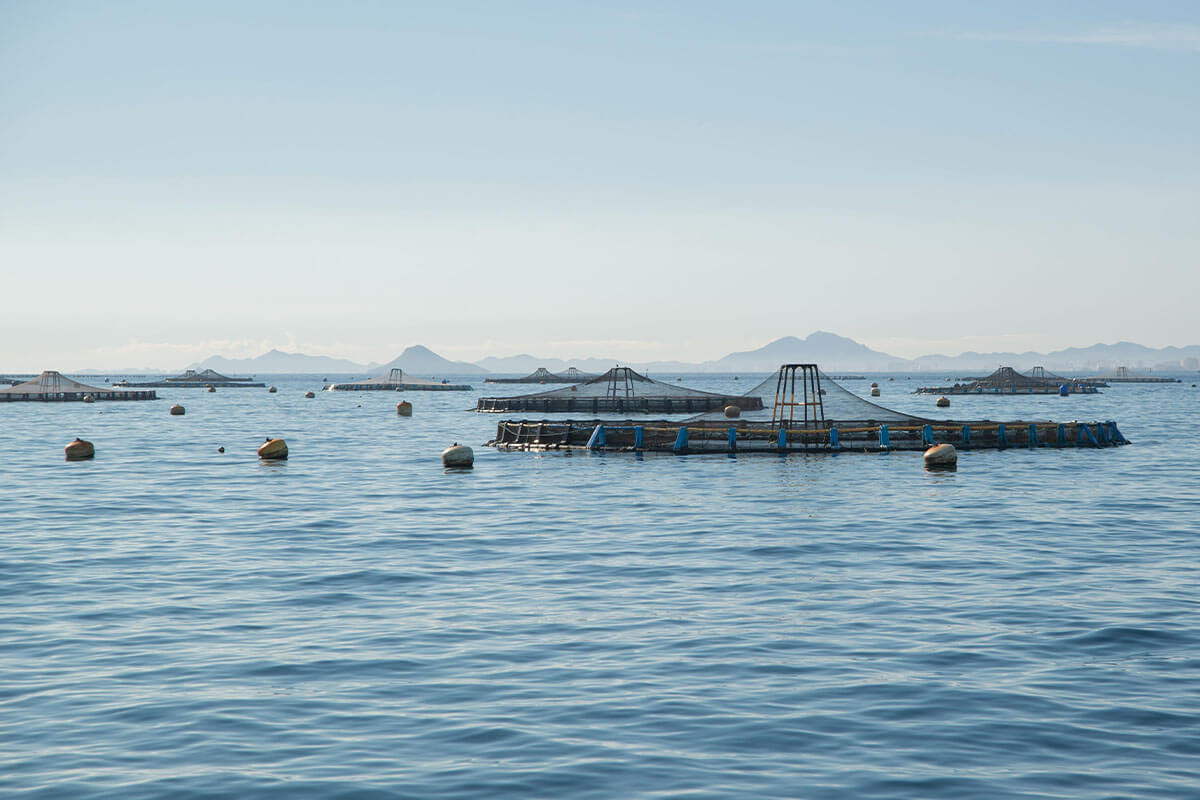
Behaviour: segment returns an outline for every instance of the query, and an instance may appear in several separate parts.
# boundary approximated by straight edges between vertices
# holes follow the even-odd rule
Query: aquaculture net
[[[842,386],[824,373],[820,372],[821,407],[825,423],[866,422],[927,422],[928,420],[883,407],[862,398]],[[760,397],[762,402],[762,410],[743,410],[739,418],[748,421],[771,422],[776,399],[779,376],[777,372],[744,394],[750,397]],[[707,421],[728,420],[722,408],[690,418],[688,421]],[[798,408],[792,419],[797,423],[803,423],[803,414]],[[800,381],[797,377],[796,388],[796,400],[800,400]],[[814,414],[810,410],[810,421]]]
[[[630,400],[642,397],[699,398],[720,396],[673,383],[661,382],[641,374],[628,367],[615,367],[604,374],[582,383],[547,391],[519,396],[523,399],[560,398],[588,398],[595,397]]]

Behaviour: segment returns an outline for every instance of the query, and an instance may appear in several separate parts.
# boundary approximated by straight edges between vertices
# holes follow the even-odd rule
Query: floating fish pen
[[[180,375],[169,377],[156,381],[132,383],[125,380],[120,381],[114,385],[133,387],[174,387],[197,388],[220,387],[263,387],[265,384],[246,377],[229,377],[208,369],[198,372],[189,369]]]
[[[736,396],[706,392],[661,382],[642,375],[627,367],[615,367],[604,374],[582,383],[551,391],[518,396],[479,398],[476,411],[487,412],[525,412],[598,414],[602,413],[675,414],[692,414],[711,411],[734,405],[744,410],[763,409],[761,398],[756,396]]]
[[[0,402],[13,402],[28,401],[32,402],[105,401],[132,401],[157,399],[157,393],[152,390],[118,389],[105,389],[86,385],[69,378],[56,371],[44,371],[37,378],[12,386],[0,388]]]
[[[1162,377],[1152,376],[1140,373],[1132,372],[1126,367],[1122,366],[1117,368],[1116,374],[1104,376],[1096,376],[1088,380],[1103,381],[1109,383],[1177,383],[1182,381],[1178,378]]]
[[[446,380],[440,382],[423,378],[404,375],[403,370],[395,368],[383,375],[365,381],[333,383],[324,388],[328,391],[470,391],[473,387],[463,384],[453,384]]]
[[[1091,394],[1098,393],[1097,386],[1093,382],[1057,377],[1036,377],[1020,373],[1010,367],[1002,367],[990,375],[967,382],[950,385],[922,387],[915,390],[916,393],[947,395],[1040,395]]]
[[[589,450],[629,452],[712,453],[810,453],[922,451],[935,444],[949,443],[962,450],[1021,448],[1102,448],[1129,444],[1114,421],[1079,422],[1029,421],[939,421],[903,414],[863,400],[820,373],[815,364],[789,364],[754,390],[760,400],[775,398],[769,409],[730,419],[724,412],[703,414],[681,422],[590,419],[574,420],[508,420],[498,423],[496,438],[487,444],[505,450]]]
[[[484,383],[498,383],[517,384],[534,383],[538,384],[553,383],[583,383],[598,377],[595,375],[582,372],[574,367],[570,367],[562,373],[553,373],[544,368],[539,368],[529,375],[519,378],[486,378]]]

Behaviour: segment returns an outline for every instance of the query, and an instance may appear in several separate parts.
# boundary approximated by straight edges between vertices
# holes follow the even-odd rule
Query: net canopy
[[[819,413],[817,420],[823,419],[825,425],[853,422],[928,422],[929,420],[889,409],[868,401],[849,391],[819,369],[820,405],[813,408]],[[788,403],[788,387],[784,383],[781,390],[781,374],[777,373],[751,389],[746,395],[761,400],[761,407],[756,409],[741,407],[740,419],[755,422],[771,422],[777,402]],[[690,421],[729,421],[722,408],[693,417]],[[796,386],[797,396],[801,390]]]
[[[1009,389],[1042,388],[1072,382],[1067,379],[1045,373],[1043,368],[1034,368],[1029,375],[1020,373],[1011,367],[1001,367],[988,376],[977,378],[961,386],[968,390],[981,389]]]
[[[9,387],[0,388],[0,392],[12,394],[48,394],[71,393],[88,393],[99,392],[104,390],[78,382],[56,371],[43,371],[39,376],[28,381]]]
[[[553,390],[518,396],[480,398],[477,403],[477,411],[536,411],[562,413],[638,412],[643,413],[688,413],[721,408],[731,403],[756,408],[761,404],[757,398],[717,394],[654,380],[627,367],[615,367],[604,374],[585,382]]]

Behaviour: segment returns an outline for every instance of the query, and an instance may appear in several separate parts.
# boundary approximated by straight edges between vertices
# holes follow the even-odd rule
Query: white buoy
[[[879,387],[872,387],[869,394],[873,397],[879,397],[881,393]]]
[[[276,393],[277,391],[277,387],[275,386],[270,386],[268,389],[268,393]]]
[[[442,452],[441,456],[442,462],[444,467],[465,468],[469,468],[473,466],[474,455],[472,449],[468,446],[455,443]]]
[[[739,406],[730,404],[724,408],[724,416],[731,419],[739,418],[741,414],[741,410]]]
[[[924,462],[926,467],[931,468],[946,468],[955,467],[957,462],[957,450],[952,444],[946,443],[942,443],[928,448],[924,453]]]
[[[92,395],[86,394],[81,398],[83,403],[94,403],[95,399]]]

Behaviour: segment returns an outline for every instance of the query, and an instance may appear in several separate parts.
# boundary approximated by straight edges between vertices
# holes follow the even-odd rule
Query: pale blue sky
[[[972,349],[1045,349],[1130,338],[1153,346],[1199,343],[1200,251],[1200,5],[1188,2],[924,3],[389,3],[69,3],[0,1],[0,370],[181,365],[211,354],[255,355],[272,346],[381,362],[417,341],[456,359],[509,354],[700,360],[824,328],[901,356]]]

